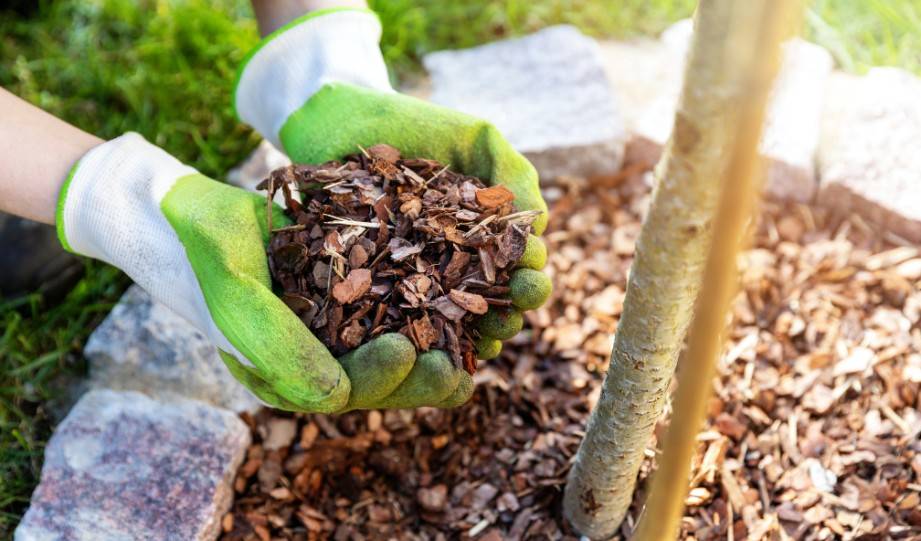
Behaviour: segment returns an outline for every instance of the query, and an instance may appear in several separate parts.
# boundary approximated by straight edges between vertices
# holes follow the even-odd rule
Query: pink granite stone
[[[836,73],[830,86],[819,154],[821,185],[819,199],[821,203],[844,212],[855,212],[885,227],[910,242],[921,243],[921,154],[917,151],[921,138],[921,79],[905,71],[893,68],[874,68],[863,78]]]
[[[216,538],[220,530],[220,520],[232,502],[232,481],[250,441],[249,429],[234,413],[193,400],[157,401],[137,392],[99,390],[87,393],[58,427],[47,446],[40,484],[33,493],[31,505],[15,533],[15,541],[78,540],[110,541],[135,540],[208,540]]]

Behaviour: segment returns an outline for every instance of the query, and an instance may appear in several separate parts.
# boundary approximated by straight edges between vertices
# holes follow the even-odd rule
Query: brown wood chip
[[[435,342],[437,338],[436,334],[427,313],[420,318],[413,321],[413,332],[417,342],[415,343],[419,351],[426,351],[430,348],[431,344]]]
[[[459,321],[466,315],[467,311],[456,304],[447,296],[442,296],[435,299],[431,302],[431,306],[441,313],[447,318],[453,321]]]
[[[449,292],[449,296],[452,302],[465,310],[466,310],[475,314],[485,314],[488,309],[488,305],[485,299],[481,295],[453,289]]]
[[[339,282],[333,287],[332,294],[335,299],[340,303],[345,304],[351,303],[360,298],[370,289],[372,279],[371,270],[360,268],[351,270],[344,281]]]
[[[476,201],[486,209],[491,209],[499,207],[507,203],[512,202],[515,198],[514,194],[507,188],[501,185],[497,185],[488,188],[477,190],[475,194]]]

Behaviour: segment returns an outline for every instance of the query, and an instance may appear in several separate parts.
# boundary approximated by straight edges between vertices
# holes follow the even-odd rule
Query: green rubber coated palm
[[[399,149],[403,156],[434,159],[450,165],[454,170],[505,186],[515,194],[515,204],[518,210],[539,210],[544,213],[533,223],[534,234],[540,235],[547,225],[547,206],[541,195],[536,170],[521,154],[515,151],[495,127],[481,119],[401,94],[387,93],[343,83],[331,83],[324,86],[286,120],[279,133],[284,150],[295,163],[317,164],[343,157],[378,143],[386,143]],[[510,310],[491,310],[477,325],[482,337],[478,343],[478,357],[493,358],[501,351],[500,341],[511,337],[521,329],[523,322],[520,311],[537,308],[545,302],[551,291],[550,279],[541,271],[546,261],[546,248],[538,237],[531,235],[524,257],[512,277],[510,295],[514,308]]]
[[[265,248],[268,242],[265,198],[195,174],[179,179],[162,201],[161,210],[179,238],[198,281],[211,317],[217,327],[252,365],[222,350],[221,356],[231,373],[257,396],[272,406],[287,410],[329,413],[365,408],[409,408],[423,406],[450,407],[464,403],[472,394],[473,384],[469,374],[459,369],[442,352],[428,352],[417,356],[413,344],[405,337],[395,333],[380,336],[337,360],[272,290]],[[273,224],[284,224],[288,219],[273,205]]]

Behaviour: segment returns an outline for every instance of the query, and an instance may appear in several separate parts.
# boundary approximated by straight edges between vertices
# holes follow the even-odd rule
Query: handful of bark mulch
[[[279,188],[284,193],[285,212],[295,224],[274,229],[268,212],[271,237],[268,253],[271,274],[283,292],[282,299],[335,355],[340,355],[384,333],[396,331],[408,337],[420,352],[435,348],[447,351],[457,365],[473,374],[476,364],[474,317],[485,313],[490,305],[509,306],[511,302],[507,297],[510,272],[523,255],[531,225],[540,211],[514,212],[514,194],[503,186],[486,187],[481,180],[450,171],[447,166],[429,159],[402,159],[397,149],[380,143],[343,160],[316,165],[292,165],[274,170],[257,188],[267,190],[269,204]],[[292,195],[295,189],[302,194],[303,204]]]

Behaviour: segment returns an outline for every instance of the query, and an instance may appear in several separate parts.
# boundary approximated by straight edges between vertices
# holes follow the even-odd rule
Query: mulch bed
[[[868,540],[921,538],[921,397],[921,250],[853,216],[835,216],[821,207],[765,205],[754,245],[741,259],[743,292],[738,296],[707,425],[701,433],[682,534],[684,539],[835,539]],[[529,314],[526,329],[508,345],[500,359],[479,365],[472,402],[455,410],[371,411],[334,416],[296,415],[266,410],[247,420],[255,440],[235,481],[236,501],[223,520],[223,540],[318,539],[576,539],[560,518],[562,487],[588,413],[596,398],[619,315],[634,243],[649,196],[648,173],[628,167],[623,174],[587,183],[564,180],[546,189],[552,222],[545,237],[551,254],[547,271],[554,280],[555,293],[546,307]],[[642,502],[655,442],[650,442],[635,501]],[[621,530],[625,537],[636,523],[639,509],[635,502]]]

